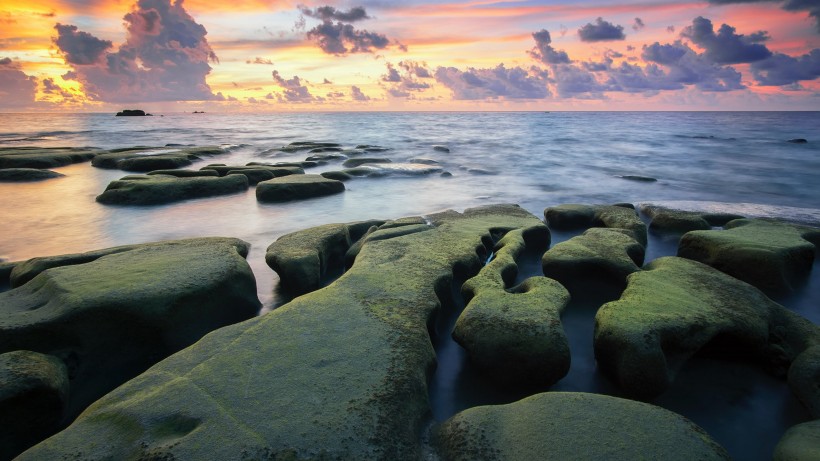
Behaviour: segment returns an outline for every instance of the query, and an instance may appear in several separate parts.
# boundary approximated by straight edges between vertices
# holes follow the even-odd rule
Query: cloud
[[[633,25],[631,26],[634,31],[638,31],[644,28],[645,28],[645,24],[641,18],[637,17],[634,20]]]
[[[741,81],[742,75],[732,67],[720,65],[711,60],[706,53],[699,54],[679,41],[672,44],[666,44],[662,45],[657,42],[644,47],[642,57],[645,61],[662,65],[668,69],[666,80],[674,84],[694,86],[701,91],[716,92],[736,90],[745,88]]]
[[[383,75],[381,78],[382,81],[385,82],[397,83],[403,81],[400,74],[393,64],[388,62],[386,65],[387,67],[387,74]]]
[[[0,107],[7,108],[28,106],[33,104],[35,100],[37,81],[35,77],[26,75],[20,68],[19,64],[15,63],[10,57],[5,57],[0,60]]]
[[[177,0],[172,4],[170,0],[138,0],[133,10],[123,17],[127,33],[125,42],[115,51],[109,51],[112,42],[98,39],[87,33],[79,31],[76,26],[58,24],[55,28],[58,34],[54,42],[70,66],[74,69],[63,78],[72,77],[82,83],[85,92],[89,99],[110,102],[135,102],[220,99],[211,90],[206,81],[206,76],[211,72],[210,61],[216,62],[217,58],[206,39],[207,30],[195,21],[184,9],[181,0]]]
[[[313,9],[300,5],[299,8],[300,12],[306,16],[319,19],[323,21],[339,21],[349,23],[367,19],[370,19],[364,7],[354,7],[347,11],[339,10],[331,6],[324,6]]]
[[[290,79],[286,79],[280,75],[279,71],[275,70],[271,74],[274,80],[282,89],[282,94],[276,95],[277,101],[285,103],[300,103],[319,102],[324,99],[311,94],[304,81],[297,76],[295,76]]]
[[[387,73],[381,76],[381,81],[390,85],[387,88],[388,93],[395,97],[410,97],[413,93],[423,91],[432,87],[430,84],[419,80],[419,78],[432,78],[432,75],[425,65],[414,61],[400,61],[398,67],[389,62],[386,63]]]
[[[598,17],[595,23],[589,23],[577,30],[581,40],[585,42],[609,41],[616,40],[624,40],[626,37],[624,33],[624,27],[619,25],[615,25],[602,19],[601,17]]]
[[[469,68],[463,71],[453,67],[438,67],[434,74],[436,81],[450,89],[453,93],[453,98],[457,100],[478,100],[503,98],[508,99],[543,99],[550,96],[550,92],[547,86],[548,81],[546,71],[534,67],[527,69],[520,67],[506,68],[503,63],[493,68]]]
[[[769,39],[767,32],[758,32],[748,35],[740,35],[736,33],[736,29],[723,23],[717,33],[714,32],[712,23],[709,19],[698,17],[693,20],[692,25],[688,26],[682,31],[681,36],[687,38],[705,50],[705,56],[710,60],[719,64],[729,64],[750,63],[768,58],[772,54],[765,45],[759,44]]]
[[[378,33],[355,29],[351,24],[345,24],[340,22],[334,23],[325,20],[324,22],[309,30],[307,33],[308,38],[315,40],[320,48],[327,54],[342,55],[350,53],[370,53],[375,49],[385,49],[391,44],[390,40],[384,35]]]
[[[246,64],[253,64],[270,65],[274,65],[274,64],[271,59],[259,57],[256,57],[253,59],[246,60]]]
[[[371,98],[363,93],[359,87],[355,86],[351,86],[351,98],[355,101],[367,101],[371,100]]]
[[[566,52],[555,50],[551,45],[552,40],[550,34],[546,29],[531,33],[536,43],[535,47],[527,53],[540,62],[547,64],[554,64],[569,63],[570,60]]]
[[[751,70],[754,77],[759,84],[765,86],[778,86],[794,84],[800,81],[806,81],[813,80],[820,77],[820,49],[814,49],[810,52],[797,58],[780,53],[775,53],[770,57],[764,60],[752,63]]]
[[[722,5],[729,4],[752,3],[779,3],[784,10],[793,12],[808,11],[809,16],[815,19],[817,32],[820,33],[820,4],[815,0],[730,0],[708,0],[710,4]]]
[[[413,75],[419,78],[433,78],[433,75],[427,67],[427,63],[408,60],[404,60],[399,62],[399,67],[403,68],[408,74]]]
[[[328,84],[332,84],[332,81],[328,80],[330,79],[324,78],[322,83],[326,85]]]

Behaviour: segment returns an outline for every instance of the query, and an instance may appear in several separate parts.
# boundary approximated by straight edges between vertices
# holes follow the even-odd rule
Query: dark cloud
[[[391,44],[390,40],[384,35],[378,33],[355,29],[351,24],[346,24],[341,22],[333,23],[329,21],[325,21],[306,32],[309,38],[316,41],[318,45],[325,53],[337,55],[344,55],[350,53],[370,53],[375,49],[385,49]]]
[[[566,52],[555,50],[551,45],[552,40],[550,34],[545,28],[541,30],[532,34],[532,35],[536,43],[535,47],[528,52],[533,58],[546,64],[554,64],[569,63],[570,60]]]
[[[61,97],[65,100],[71,100],[75,99],[73,94],[60,86],[54,82],[53,78],[46,78],[42,80],[43,93],[50,95],[57,95]]]
[[[669,25],[671,26],[667,26],[666,31],[669,33],[673,33],[677,30],[676,29],[674,25]]]
[[[820,3],[816,0],[730,0],[707,0],[712,4],[722,5],[727,4],[752,3],[779,3],[784,10],[794,12],[800,12],[804,11],[808,13],[810,17],[814,18],[816,22],[816,29],[819,34],[820,32]]]
[[[69,75],[82,83],[85,93],[90,99],[111,102],[133,102],[219,99],[218,95],[214,95],[205,80],[211,69],[209,62],[218,60],[206,39],[207,30],[195,21],[184,9],[181,0],[177,0],[172,4],[170,0],[138,0],[133,10],[123,17],[127,33],[126,39],[115,52],[107,51],[111,46],[110,42],[98,39],[70,25],[57,25],[58,36],[54,42],[74,69]]]
[[[432,78],[430,72],[423,65],[413,61],[402,61],[397,68],[391,63],[386,63],[387,73],[381,76],[381,81],[389,84],[387,89],[388,93],[396,97],[408,97],[414,92],[419,92],[430,88],[431,84],[417,80],[419,77],[424,78]]]
[[[253,64],[270,65],[274,65],[274,64],[271,59],[259,57],[256,57],[253,59],[246,60],[246,64]]]
[[[326,78],[323,79],[323,84],[332,84],[332,81],[331,81]]]
[[[641,18],[637,17],[634,20],[633,25],[631,26],[634,31],[638,31],[644,28],[645,24]]]
[[[335,100],[342,99],[345,95],[343,92],[339,91],[333,91],[326,94],[327,98]]]
[[[300,5],[299,8],[300,12],[306,16],[316,18],[325,21],[339,21],[349,23],[367,19],[370,19],[364,7],[354,7],[347,11],[339,10],[331,6],[324,6],[313,9]]]
[[[679,41],[672,44],[666,44],[662,45],[657,42],[644,47],[642,56],[645,61],[662,65],[669,69],[665,79],[674,84],[693,86],[703,91],[731,91],[745,88],[741,81],[741,74],[730,66],[723,66],[711,60],[706,53],[699,54]]]
[[[305,103],[321,101],[324,98],[312,95],[309,90],[304,81],[297,76],[295,76],[290,79],[286,79],[280,75],[278,71],[274,70],[272,74],[274,80],[282,89],[282,94],[276,95],[278,101],[288,103]]]
[[[550,92],[547,87],[547,72],[537,68],[524,69],[520,67],[506,68],[502,63],[494,68],[469,68],[465,71],[452,67],[438,67],[434,74],[436,81],[450,89],[453,93],[453,98],[459,100],[478,100],[503,98],[508,99],[543,99],[550,96]]]
[[[812,51],[802,56],[796,58],[780,53],[775,53],[770,57],[764,60],[752,63],[751,70],[754,77],[760,85],[771,86],[793,85],[800,81],[809,81],[820,77],[820,49],[813,49]]]
[[[718,64],[732,64],[756,62],[768,58],[772,54],[762,42],[768,40],[768,35],[764,32],[758,32],[748,35],[737,34],[735,28],[724,23],[715,34],[711,20],[702,17],[698,17],[693,20],[692,25],[687,27],[682,31],[681,35],[704,49],[706,58]]]
[[[11,58],[5,57],[0,60],[0,107],[5,108],[31,106],[35,101],[36,92],[37,86],[37,80],[35,77],[26,75],[20,68],[19,64],[14,62]]]
[[[363,93],[359,87],[355,86],[351,86],[351,98],[355,101],[367,101],[371,100],[371,98]]]
[[[433,75],[427,67],[427,62],[419,62],[407,60],[405,61],[400,61],[398,65],[406,71],[406,72],[419,78],[433,78]]]
[[[618,40],[624,40],[626,37],[624,33],[624,27],[619,25],[614,24],[604,20],[600,17],[598,17],[595,23],[589,23],[577,30],[581,40],[585,42],[607,41]]]
[[[402,81],[402,78],[399,72],[392,63],[387,63],[387,73],[381,77],[381,80],[385,82],[397,83]]]

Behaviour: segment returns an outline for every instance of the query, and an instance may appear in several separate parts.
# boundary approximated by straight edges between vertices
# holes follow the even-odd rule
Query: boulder
[[[603,305],[595,316],[594,348],[596,359],[601,370],[611,375],[628,394],[643,398],[652,398],[662,393],[670,385],[677,371],[689,357],[704,349],[761,363],[766,370],[776,375],[784,375],[792,361],[810,347],[820,343],[820,328],[776,303],[754,287],[703,264],[679,257],[664,257],[655,260],[628,278],[628,285],[620,299]]]
[[[83,255],[70,255],[66,259],[71,265],[53,267],[57,260],[26,283],[0,295],[0,352],[30,350],[57,357],[67,366],[71,389],[63,423],[68,423],[91,403],[170,354],[190,345],[210,331],[254,316],[261,307],[256,295],[255,279],[245,259],[250,245],[240,240],[224,238],[201,238],[138,245],[108,253],[104,250],[90,256],[90,262],[75,264]]]
[[[457,320],[452,336],[469,354],[471,361],[495,380],[505,385],[546,387],[553,384],[565,376],[570,366],[570,353],[567,339],[559,317],[569,302],[569,292],[556,281],[543,277],[530,277],[520,285],[507,289],[518,273],[516,260],[527,247],[524,236],[540,234],[534,239],[542,252],[549,242],[549,230],[539,223],[527,228],[508,232],[495,246],[493,259],[475,276],[464,283],[462,290],[467,305]]]
[[[164,175],[180,177],[216,177],[220,175],[214,170],[187,170],[183,169],[177,170],[172,169],[170,170],[157,170],[146,173],[148,175]]]
[[[816,419],[820,419],[820,346],[814,346],[801,353],[794,361],[789,368],[787,377],[789,385],[792,391],[809,411],[812,417]]]
[[[268,169],[260,168],[248,168],[246,169],[232,170],[227,173],[228,176],[236,174],[239,175],[243,175],[247,177],[250,186],[256,186],[259,182],[272,179],[276,177],[273,172]]]
[[[152,205],[168,203],[190,199],[207,197],[237,193],[247,190],[249,186],[248,178],[243,175],[233,175],[222,177],[180,177],[165,175],[136,175],[125,177],[111,182],[103,193],[96,198],[97,202],[105,204],[122,205]]]
[[[219,176],[225,176],[232,172],[238,172],[244,170],[256,170],[263,169],[270,172],[275,177],[280,177],[299,174],[304,174],[304,170],[300,167],[296,166],[273,166],[263,165],[258,165],[233,166],[219,165],[209,165],[200,169],[203,171],[216,171]]]
[[[725,230],[694,231],[684,234],[679,243],[678,256],[705,263],[739,279],[747,282],[770,294],[777,294],[789,292],[799,283],[805,279],[810,271],[814,260],[816,247],[812,242],[820,242],[820,229],[812,228],[761,220],[739,219],[728,223]]]
[[[469,409],[455,415],[435,430],[435,441],[443,461],[477,460],[588,460],[631,461],[639,459],[656,460],[729,460],[728,454],[698,426],[676,413],[645,403],[597,394],[552,392],[538,394],[507,405],[482,406]]]
[[[651,218],[649,229],[653,231],[661,232],[678,233],[682,234],[690,231],[699,230],[709,230],[717,226],[722,226],[732,220],[744,218],[743,216],[734,214],[701,212],[672,209],[665,207],[648,204],[645,204],[640,207],[641,212],[645,214]]]
[[[492,249],[484,245],[493,237],[532,223],[537,218],[518,207],[503,206],[429,215],[428,230],[365,244],[353,267],[328,287],[303,295],[263,316],[217,330],[101,398],[65,430],[23,453],[18,460],[60,459],[67,456],[90,460],[115,459],[421,459],[425,452],[422,435],[430,417],[427,384],[436,362],[427,326],[452,288],[454,269],[473,275]]]
[[[9,168],[5,169],[0,169],[0,182],[19,182],[36,181],[55,178],[64,176],[64,175],[50,170],[29,168]]]
[[[281,177],[259,183],[256,189],[257,200],[261,202],[281,202],[299,200],[330,195],[344,192],[345,187],[343,182],[326,178],[320,175],[306,174]]]
[[[11,459],[26,449],[58,430],[63,419],[69,395],[69,381],[68,370],[62,361],[55,357],[35,352],[21,350],[0,354],[0,432],[0,459],[5,460]]]
[[[365,157],[359,157],[357,158],[349,159],[345,161],[342,165],[347,168],[351,168],[358,167],[365,164],[377,164],[390,163],[393,161],[387,158]]]
[[[116,113],[116,116],[150,116],[153,115],[142,110],[126,109],[124,110]]]
[[[542,256],[543,274],[558,281],[574,293],[578,290],[588,289],[589,285],[598,282],[607,282],[625,288],[628,275],[641,269],[645,254],[645,248],[633,238],[633,234],[626,230],[614,228],[590,228],[581,235],[557,244]]]
[[[92,160],[96,155],[106,152],[95,148],[79,148],[57,147],[53,148],[33,147],[0,147],[0,169],[13,168],[22,168],[45,169],[63,166]]]
[[[788,430],[780,440],[775,449],[773,457],[773,461],[815,461],[820,459],[820,420],[814,420],[794,426]]]
[[[620,205],[590,205],[567,204],[545,209],[544,215],[548,225],[552,228],[559,230],[571,230],[584,229],[592,227],[601,227],[627,230],[633,238],[645,247],[647,243],[647,229],[633,208]]]

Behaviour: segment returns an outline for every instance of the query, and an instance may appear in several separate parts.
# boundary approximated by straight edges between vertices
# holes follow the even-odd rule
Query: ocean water
[[[685,208],[733,211],[750,216],[772,216],[815,225],[820,224],[820,112],[705,113],[701,112],[590,112],[495,113],[307,113],[285,114],[167,114],[152,117],[118,118],[108,114],[0,114],[0,147],[29,146],[91,146],[105,148],[175,144],[231,146],[227,154],[198,160],[191,168],[197,169],[210,163],[237,164],[304,160],[308,153],[284,153],[275,149],[294,141],[333,141],[348,147],[366,143],[390,149],[373,155],[402,162],[415,158],[431,159],[453,175],[393,176],[349,180],[342,195],[284,204],[258,204],[253,188],[245,193],[149,207],[103,206],[94,201],[110,182],[128,173],[94,168],[88,162],[54,169],[66,177],[33,183],[0,183],[0,259],[12,261],[141,242],[201,236],[233,236],[252,243],[249,261],[256,276],[264,313],[288,301],[277,288],[277,275],[264,264],[264,249],[282,234],[321,224],[375,218],[388,219],[501,202],[516,203],[540,217],[545,207],[566,203],[667,203]],[[780,380],[767,376],[752,366],[698,358],[682,371],[674,387],[655,402],[695,420],[739,459],[767,459],[784,429],[809,417]],[[438,420],[473,405],[514,401],[525,394],[495,389],[470,367],[463,352],[455,343],[444,341],[439,346],[439,369],[430,385],[433,415]],[[564,320],[573,353],[571,373],[552,389],[619,394],[614,385],[596,371],[592,349],[592,317],[603,299],[575,299]],[[820,323],[820,270],[816,263],[810,281],[794,296],[777,301]],[[675,252],[676,240],[652,235],[646,261]],[[539,272],[537,258],[523,267],[522,276]],[[342,168],[334,162],[306,172],[315,173]],[[654,178],[654,182],[629,180],[623,176]],[[572,234],[553,234],[553,242],[570,238]],[[810,140],[805,145],[786,142],[796,137]],[[446,145],[448,153],[433,148]]]

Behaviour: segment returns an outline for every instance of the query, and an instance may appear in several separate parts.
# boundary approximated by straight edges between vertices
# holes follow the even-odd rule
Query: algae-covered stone
[[[6,169],[0,169],[0,182],[18,182],[37,181],[65,176],[62,174],[49,170],[30,168],[8,168]]]
[[[216,177],[220,175],[217,172],[212,170],[190,170],[180,169],[178,170],[172,169],[168,170],[156,170],[145,173],[148,175],[164,175],[180,177]]]
[[[813,418],[820,418],[820,345],[809,348],[798,356],[791,365],[787,374],[789,385],[793,392],[809,411]]]
[[[80,148],[58,147],[49,148],[43,147],[0,147],[0,169],[11,168],[25,168],[44,169],[51,168],[89,161],[99,154],[106,152],[95,148]]]
[[[507,405],[474,407],[457,414],[442,424],[436,431],[436,441],[442,459],[446,461],[477,460],[586,460],[631,461],[639,459],[654,460],[728,460],[728,454],[699,427],[684,417],[659,407],[644,403],[597,394],[551,392],[538,394]]]
[[[530,277],[518,286],[507,289],[517,274],[516,260],[527,247],[523,237],[524,231],[544,233],[549,242],[549,232],[542,223],[529,228],[509,232],[499,241],[494,250],[494,258],[474,277],[466,281],[462,288],[467,305],[455,324],[453,338],[467,350],[471,360],[494,379],[504,384],[549,386],[561,379],[569,371],[570,355],[568,343],[559,317],[569,301],[569,293],[557,281],[543,277]]]
[[[382,224],[383,220],[348,224],[329,224],[284,235],[268,247],[266,254],[266,263],[279,275],[282,285],[289,291],[296,294],[303,294],[318,289],[324,276],[331,270],[342,267],[343,257],[353,243],[361,238],[368,228]]]
[[[354,178],[354,176],[350,174],[343,171],[329,171],[320,173],[322,177],[339,181],[346,181]]]
[[[223,195],[241,192],[247,190],[249,186],[248,178],[243,175],[233,175],[222,177],[181,177],[166,175],[132,175],[111,182],[103,193],[95,198],[99,202],[105,204],[128,205],[151,205],[169,203],[183,200]]]
[[[216,146],[204,146],[200,147],[138,147],[119,149],[113,149],[108,152],[99,154],[93,158],[92,165],[99,168],[112,169],[119,169],[136,172],[147,172],[160,169],[174,169],[189,165],[195,160],[199,160],[201,156],[209,156],[222,154],[228,152],[223,148]]]
[[[300,141],[299,141],[293,142],[279,149],[284,152],[292,153],[304,150],[311,150],[319,148],[334,148],[341,147],[341,145],[337,143],[329,142]]]
[[[655,231],[663,232],[682,233],[697,230],[709,230],[713,227],[718,226],[722,226],[732,220],[744,218],[743,216],[734,214],[702,212],[673,209],[661,206],[647,204],[643,204],[640,208],[642,212],[651,218],[649,229]]]
[[[484,243],[515,228],[532,226],[540,220],[520,208],[509,206],[458,213],[448,212],[427,216],[432,226],[426,231],[365,243],[353,267],[328,287],[303,295],[265,315],[214,332],[101,398],[68,428],[22,454],[20,460],[61,459],[64,455],[84,459],[285,459],[420,459],[424,452],[422,434],[430,416],[427,383],[436,364],[428,326],[441,305],[440,296],[449,296],[456,267],[474,275],[491,250]]]
[[[229,171],[227,175],[237,174],[246,176],[251,186],[255,185],[262,181],[273,179],[276,176],[270,170],[259,168],[246,168],[248,169],[233,170]]]
[[[275,177],[280,177],[299,174],[304,174],[304,170],[298,166],[280,166],[258,165],[233,166],[219,165],[209,165],[202,168],[203,171],[216,171],[219,176],[226,176],[227,174],[239,172],[245,170],[258,170],[262,169],[268,171]]]
[[[774,451],[773,461],[817,461],[820,457],[820,420],[815,420],[794,426],[788,430],[780,440]]]
[[[247,254],[249,244],[237,239],[203,238],[141,245],[95,258],[91,262],[48,268],[23,285],[0,294],[0,351],[29,350],[54,355],[67,365],[71,382],[68,410],[69,421],[92,402],[163,358],[193,343],[211,330],[246,319],[256,314],[260,307],[256,294],[255,278],[243,256]]]
[[[546,252],[542,258],[543,274],[560,282],[572,292],[597,282],[606,281],[625,286],[627,275],[639,270],[643,263],[645,252],[644,247],[635,240],[630,232],[621,229],[591,228],[580,235],[558,244]]]
[[[634,208],[616,205],[590,205],[566,204],[545,209],[544,215],[548,225],[552,228],[562,230],[569,230],[584,229],[592,227],[601,227],[627,230],[641,245],[646,246],[647,242],[647,232],[645,224],[641,221]]]
[[[755,286],[768,293],[781,293],[790,291],[807,276],[811,269],[815,255],[815,245],[808,240],[820,241],[820,229],[811,228],[761,220],[740,219],[729,222],[724,230],[695,231],[687,233],[679,241],[678,256],[702,262]]]
[[[326,178],[320,175],[306,174],[301,175],[294,175],[277,178],[259,183],[256,190],[257,200],[263,202],[281,202],[299,200],[330,195],[344,192],[345,187],[343,182]]]
[[[820,343],[820,329],[809,321],[777,304],[754,287],[703,264],[679,257],[663,257],[655,260],[628,278],[628,285],[619,300],[601,306],[595,317],[594,350],[599,367],[611,375],[630,394],[649,399],[660,394],[670,385],[678,368],[690,357],[708,345],[760,363],[771,373],[784,375],[790,363],[807,348]]]
[[[359,158],[349,159],[342,163],[343,167],[351,168],[358,167],[365,164],[375,164],[390,163],[393,161],[387,158],[375,157],[357,157]]]
[[[63,419],[69,392],[69,384],[68,371],[62,361],[55,357],[29,351],[15,351],[0,354],[0,422],[0,459],[6,460],[12,458],[39,441],[55,432]]]

